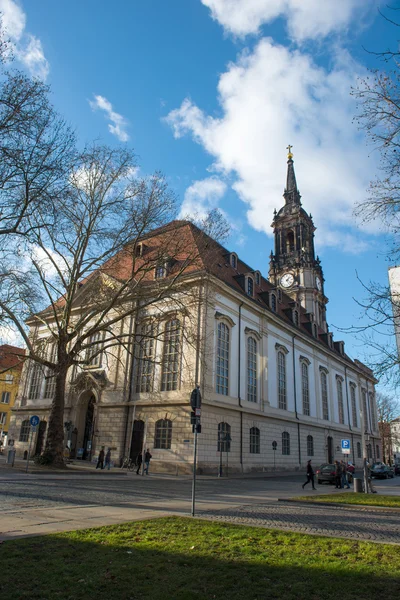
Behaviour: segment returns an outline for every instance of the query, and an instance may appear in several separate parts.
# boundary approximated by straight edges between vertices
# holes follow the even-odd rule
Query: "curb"
[[[278,502],[286,502],[296,504],[316,506],[322,507],[320,506],[338,507],[355,510],[362,509],[366,509],[378,512],[382,511],[385,512],[391,511],[396,514],[400,514],[400,508],[389,507],[369,505],[358,504],[358,505],[343,503],[310,501],[303,500],[299,500],[288,498],[278,498]]]

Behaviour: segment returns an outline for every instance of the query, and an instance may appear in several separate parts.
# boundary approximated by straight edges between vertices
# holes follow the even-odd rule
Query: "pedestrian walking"
[[[335,488],[337,489],[341,489],[342,486],[341,483],[342,470],[339,461],[335,460],[334,462],[335,466]]]
[[[342,475],[341,482],[341,486],[343,489],[346,485],[347,489],[350,489],[350,487],[347,476],[347,467],[344,461],[342,459],[341,463]]]
[[[96,469],[100,467],[103,471],[104,467],[104,459],[105,457],[104,446],[102,446],[100,451],[99,453]]]
[[[140,474],[140,470],[142,465],[142,454],[140,451],[139,454],[137,456],[136,461],[137,469],[136,474],[138,475]]]
[[[106,467],[109,471],[110,470],[111,462],[111,448],[108,448],[107,452],[105,456],[105,469]]]
[[[152,457],[151,453],[150,452],[147,448],[144,459],[145,466],[144,471],[146,474],[147,476],[149,473],[149,469],[150,461]]]
[[[314,490],[316,489],[314,483],[314,473],[313,469],[311,465],[311,458],[309,461],[308,459],[306,471],[307,480],[302,486],[303,490],[307,484],[311,482],[312,484],[312,489]]]

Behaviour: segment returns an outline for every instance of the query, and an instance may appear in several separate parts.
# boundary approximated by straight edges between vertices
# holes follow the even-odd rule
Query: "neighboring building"
[[[9,345],[1,345],[0,348],[0,438],[2,442],[2,449],[7,445],[9,428],[11,413],[18,391],[25,352],[23,349]]]
[[[400,464],[400,417],[399,417],[391,421],[390,425],[391,433],[390,431],[391,447],[391,459],[392,457],[395,464]]]
[[[118,358],[98,355],[88,367],[71,370],[65,413],[66,435],[72,454],[90,458],[102,445],[113,447],[113,457],[136,456],[143,446],[151,448],[154,468],[177,472],[190,471],[193,457],[193,437],[190,422],[189,392],[199,383],[203,401],[198,453],[199,469],[203,472],[217,472],[220,461],[237,471],[303,468],[310,457],[315,464],[341,458],[341,439],[350,439],[352,448],[351,460],[361,463],[361,414],[368,437],[368,452],[373,459],[382,456],[377,421],[373,372],[361,363],[346,356],[343,341],[334,341],[327,324],[324,279],[320,261],[315,255],[313,219],[302,208],[294,171],[293,158],[289,153],[285,205],[274,217],[275,252],[271,255],[269,280],[243,262],[236,253],[224,248],[186,221],[176,222],[143,237],[141,260],[158,245],[160,238],[173,227],[189,249],[197,244],[200,256],[186,277],[192,294],[140,313],[123,325],[141,333],[142,340],[132,360],[125,348],[119,347]],[[37,453],[43,447],[49,410],[54,392],[54,380],[40,367],[31,364],[25,368],[13,419],[13,433],[19,455],[27,450],[30,414],[38,414],[42,420],[35,440]],[[153,269],[154,284],[169,277],[174,267],[166,263]],[[31,335],[40,340],[45,338],[47,332],[33,320]],[[123,272],[117,258],[111,263],[120,282]],[[83,284],[79,293],[83,294],[88,283]],[[179,260],[185,265],[183,254]]]

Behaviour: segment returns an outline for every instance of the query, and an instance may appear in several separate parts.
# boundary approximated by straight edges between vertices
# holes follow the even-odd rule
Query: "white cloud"
[[[287,21],[288,33],[293,40],[300,42],[305,40],[318,38],[345,29],[350,25],[354,27],[377,0],[200,0],[204,5],[209,8],[213,19],[218,21],[227,32],[239,36],[257,33],[262,25],[269,23],[279,17],[284,17]]]
[[[216,177],[211,177],[206,179],[196,181],[186,190],[180,213],[180,218],[189,217],[195,217],[203,220],[211,210],[217,208],[219,201],[225,193],[227,187],[225,183]]]
[[[3,25],[7,35],[8,35],[16,57],[21,62],[22,62],[32,75],[45,80],[49,73],[49,63],[45,57],[42,45],[40,39],[25,31],[26,23],[26,16],[19,3],[13,0],[0,0],[0,12],[2,16]]]
[[[99,95],[94,96],[94,101],[89,100],[89,103],[93,111],[98,109],[102,110],[111,122],[108,126],[110,133],[116,136],[121,142],[125,142],[129,140],[129,136],[126,130],[128,123],[123,116],[113,110],[112,104],[103,96]]]
[[[355,65],[344,52],[338,55],[337,65],[329,71],[317,66],[310,56],[275,45],[270,39],[262,39],[251,53],[247,52],[240,55],[236,63],[231,63],[219,80],[218,91],[222,116],[218,118],[207,115],[189,99],[185,99],[180,107],[170,112],[166,119],[172,128],[176,139],[188,133],[213,157],[213,172],[236,177],[233,188],[248,206],[247,220],[255,229],[271,234],[271,218],[274,208],[279,209],[283,204],[282,194],[286,178],[285,149],[288,143],[293,144],[298,185],[303,197],[303,207],[315,217],[319,247],[323,244],[325,233],[335,231],[336,246],[343,247],[340,230],[353,225],[353,205],[364,198],[374,166],[368,158],[365,143],[351,122],[356,108],[349,89],[355,82]]]

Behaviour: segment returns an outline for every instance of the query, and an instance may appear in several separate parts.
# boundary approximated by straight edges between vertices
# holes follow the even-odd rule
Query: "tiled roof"
[[[6,344],[0,346],[0,370],[9,369],[14,368],[12,369],[21,370],[24,362],[21,358],[25,356],[25,350],[21,348]]]

